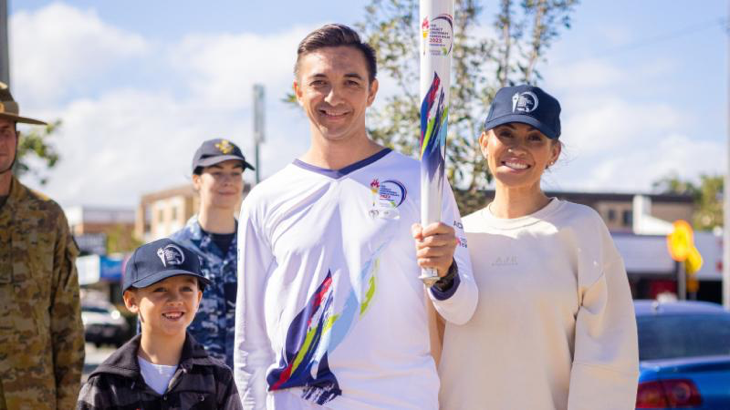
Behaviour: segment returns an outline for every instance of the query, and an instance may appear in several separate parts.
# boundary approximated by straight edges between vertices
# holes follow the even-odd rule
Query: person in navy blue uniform
[[[204,289],[204,296],[195,319],[188,330],[210,355],[223,361],[231,368],[233,363],[234,328],[237,281],[237,222],[234,216],[238,205],[241,201],[244,187],[243,174],[246,169],[255,169],[246,160],[240,148],[226,139],[212,139],[204,142],[195,153],[192,164],[192,179],[194,186],[200,197],[200,206],[198,214],[192,217],[183,229],[173,234],[171,238],[200,256],[202,273],[212,284]]]

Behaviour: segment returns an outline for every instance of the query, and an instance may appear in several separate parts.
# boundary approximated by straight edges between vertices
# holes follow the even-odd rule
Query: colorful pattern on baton
[[[451,54],[453,46],[453,0],[421,0],[420,7],[421,31],[421,66],[420,70],[422,103],[420,112],[421,118],[420,152],[421,168],[421,222],[423,226],[441,221],[441,206],[445,167],[445,150],[449,105],[449,96],[451,61]],[[439,279],[437,273],[432,269],[424,269],[419,278],[429,287]]]
[[[448,108],[445,104],[445,95],[438,74],[434,72],[434,77],[428,92],[421,105],[421,129],[420,152],[420,160],[425,163],[423,166],[428,174],[428,179],[439,178],[439,184],[442,184],[444,173],[444,150],[446,141],[448,113]]]

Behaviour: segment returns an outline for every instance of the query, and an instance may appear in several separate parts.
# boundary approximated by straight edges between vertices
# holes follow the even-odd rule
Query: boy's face
[[[199,288],[198,281],[195,277],[188,275],[180,275],[171,277],[144,288],[128,290],[123,295],[126,307],[132,312],[138,315],[143,332],[151,335],[168,336],[182,335],[193,320],[202,297],[202,292]]]

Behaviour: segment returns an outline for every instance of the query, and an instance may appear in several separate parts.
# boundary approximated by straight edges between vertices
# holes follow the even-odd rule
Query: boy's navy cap
[[[199,167],[204,167],[211,166],[218,163],[229,160],[238,160],[242,162],[244,167],[252,170],[256,169],[251,164],[247,162],[240,148],[226,139],[213,139],[204,142],[196,151],[193,159],[192,166],[193,173]]]
[[[520,85],[511,87],[504,87],[498,91],[491,105],[489,113],[485,122],[485,130],[489,130],[501,125],[514,122],[527,124],[537,129],[550,139],[558,139],[561,133],[560,116],[561,107],[558,100],[545,92],[539,87],[527,85]]]
[[[165,238],[141,246],[136,249],[127,263],[123,280],[122,293],[131,287],[143,288],[173,276],[184,275],[195,276],[203,285],[207,285],[211,282],[201,274],[199,256],[171,239]]]

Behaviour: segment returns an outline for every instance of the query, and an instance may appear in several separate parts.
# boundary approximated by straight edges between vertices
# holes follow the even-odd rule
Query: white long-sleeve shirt
[[[585,206],[553,199],[546,207],[531,215],[513,219],[497,219],[486,208],[463,218],[473,266],[473,273],[479,289],[479,303],[472,320],[464,325],[447,324],[439,372],[441,377],[440,399],[442,408],[451,410],[468,409],[595,409],[617,410],[634,408],[638,373],[638,344],[633,304],[623,263],[603,222],[596,212]]]
[[[438,376],[430,351],[426,299],[410,228],[413,223],[420,222],[420,175],[418,162],[388,149],[339,171],[326,170],[297,161],[255,187],[243,203],[239,223],[239,275],[235,333],[234,374],[245,408],[284,408],[309,408],[312,403],[335,409],[385,408],[394,409],[436,409],[438,405]],[[465,323],[475,311],[477,295],[459,216],[451,189],[447,188],[444,193],[442,219],[453,225],[462,241],[454,254],[459,276],[449,293],[428,292],[441,316],[456,323]]]

